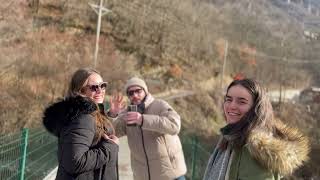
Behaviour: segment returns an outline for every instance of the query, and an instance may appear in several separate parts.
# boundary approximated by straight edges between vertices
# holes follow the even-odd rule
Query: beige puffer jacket
[[[116,129],[116,133],[118,137],[127,135],[129,145],[131,154],[131,165],[134,177],[135,180],[172,180],[183,175],[187,172],[182,147],[178,135],[181,125],[180,117],[174,109],[166,102],[162,100],[155,99],[148,93],[145,103],[145,111],[143,115],[143,126],[127,126],[123,118],[126,113],[126,110],[119,114],[118,118],[114,120],[114,125]]]

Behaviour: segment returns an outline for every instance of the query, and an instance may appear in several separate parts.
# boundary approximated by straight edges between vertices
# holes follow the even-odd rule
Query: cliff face
[[[280,0],[266,1],[262,0],[256,1],[247,0],[239,2],[215,0],[211,1],[173,0],[153,1],[141,0],[108,0],[103,5],[112,11],[102,17],[101,34],[110,40],[116,49],[120,50],[120,53],[130,54],[137,59],[137,63],[141,65],[141,73],[154,74],[154,67],[160,65],[162,67],[155,76],[165,76],[172,64],[178,64],[184,71],[186,80],[198,80],[203,76],[209,80],[208,72],[213,72],[218,75],[221,71],[223,52],[223,43],[228,40],[230,45],[228,55],[230,60],[229,69],[232,76],[241,71],[246,71],[249,76],[257,76],[256,72],[248,68],[247,64],[252,64],[253,60],[244,60],[250,62],[244,65],[237,60],[242,57],[243,49],[253,49],[258,53],[244,52],[258,61],[253,63],[263,66],[266,71],[259,71],[261,77],[268,76],[268,72],[273,70],[273,66],[279,66],[281,57],[286,56],[287,59],[308,59],[311,53],[314,58],[316,51],[310,51],[303,34],[304,23],[300,20],[309,17],[313,17],[303,5],[299,6],[294,3],[289,4],[285,1]],[[41,1],[28,1],[33,13],[33,27],[41,27],[56,26],[60,32],[73,33],[87,35],[95,35],[97,26],[97,14],[88,4],[99,4],[98,0],[93,1],[75,0],[65,0],[55,1],[51,0]],[[190,76],[195,69],[207,72],[198,77]],[[271,83],[275,77],[270,77],[267,81]],[[278,58],[270,63],[271,56]],[[302,69],[296,66],[291,69]],[[318,50],[320,47],[312,47]]]
[[[185,89],[194,89],[202,91],[213,91],[228,83],[231,77],[241,74],[251,77],[260,78],[272,88],[280,82],[286,86],[306,86],[312,79],[308,72],[301,65],[294,63],[283,64],[283,58],[289,59],[306,58],[311,54],[315,57],[318,47],[314,46],[311,53],[302,35],[301,24],[284,11],[284,7],[273,4],[281,1],[244,1],[238,2],[217,0],[213,1],[171,0],[108,0],[103,5],[112,11],[102,17],[101,32],[99,43],[98,68],[106,77],[115,81],[114,88],[121,88],[124,79],[133,74],[139,74],[150,80],[156,91],[174,88]],[[19,0],[10,2],[4,2],[2,6],[0,28],[1,41],[0,48],[1,65],[4,69],[3,74],[10,73],[8,80],[19,79],[28,82],[27,78],[37,76],[48,81],[53,81],[63,77],[67,82],[67,78],[77,67],[92,66],[96,40],[97,14],[88,4],[99,4],[99,1],[71,0]],[[53,87],[51,98],[61,95],[64,90],[62,85]],[[32,83],[26,83],[34,93],[41,87],[40,80]],[[225,56],[227,61],[225,75],[221,75]],[[27,65],[33,65],[38,68],[26,68]],[[224,51],[228,42],[228,52]],[[40,95],[46,97],[49,95]]]
[[[232,78],[239,75],[258,79],[268,88],[302,87],[308,85],[319,72],[319,64],[307,63],[302,64],[296,63],[303,59],[315,59],[319,57],[320,47],[319,42],[306,40],[303,35],[303,24],[298,20],[302,17],[317,17],[309,14],[306,9],[295,5],[289,5],[280,0],[244,0],[240,1],[222,0],[107,0],[103,6],[113,11],[102,17],[97,68],[102,74],[105,80],[112,83],[106,94],[121,90],[126,79],[132,75],[141,75],[146,79],[152,93],[170,94],[179,90],[188,90],[193,92],[192,96],[170,100],[170,102],[181,115],[184,132],[193,132],[204,137],[214,136],[224,124],[220,109],[223,89]],[[0,134],[24,127],[40,126],[43,109],[47,104],[64,95],[71,74],[79,67],[93,67],[93,56],[95,51],[97,14],[87,3],[98,4],[99,0],[16,0],[12,1],[0,0],[0,90],[0,107]],[[298,112],[294,107],[288,106],[288,108],[281,108],[286,117],[280,117],[294,123],[300,122],[299,126],[317,139],[320,135],[317,131],[317,116],[300,107]],[[314,69],[315,75],[305,68],[307,64]]]
[[[299,43],[303,43],[303,38],[299,36],[299,23],[289,21],[291,17],[268,1],[242,1],[238,3],[231,1],[217,1],[165,0],[161,1],[151,0],[108,0],[103,5],[112,11],[102,17],[101,32],[99,43],[98,68],[108,80],[114,81],[112,89],[121,89],[123,82],[129,75],[136,74],[144,76],[151,84],[151,88],[155,93],[170,89],[192,89],[205,93],[219,91],[222,85],[226,85],[232,77],[238,74],[244,74],[248,77],[262,78],[265,83],[276,84],[281,80],[287,86],[302,86],[309,83],[310,78],[306,70],[295,64],[289,64],[285,74],[280,69],[284,67],[281,60],[285,54],[288,59],[292,56],[305,56],[307,47],[301,48]],[[23,84],[29,92],[24,92],[28,98],[36,97],[47,101],[63,94],[68,77],[76,68],[86,66],[93,66],[93,55],[95,51],[97,14],[88,4],[99,4],[99,1],[71,0],[21,0],[3,3],[1,14],[0,30],[1,36],[0,53],[2,70],[3,84],[11,82],[10,87],[19,84]],[[222,80],[222,70],[225,54],[226,41],[229,43],[225,73]],[[20,104],[16,98],[18,94],[8,94],[13,103]],[[213,114],[202,117],[214,119]],[[60,84],[52,83],[56,81],[64,82]],[[200,108],[200,113],[207,110]],[[286,33],[286,40],[282,37]]]

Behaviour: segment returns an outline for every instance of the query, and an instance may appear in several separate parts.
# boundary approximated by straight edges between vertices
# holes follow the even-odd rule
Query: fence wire
[[[57,166],[56,151],[57,153],[57,139],[42,128],[36,129],[25,129],[21,132],[13,133],[5,135],[0,135],[0,179],[13,180],[29,180],[27,179],[34,180],[43,179],[51,170]]]
[[[181,135],[180,138],[181,138],[185,159],[187,166],[187,172],[186,176],[188,180],[198,180],[202,179],[206,168],[207,162],[210,156],[213,145],[208,145],[198,140],[200,139],[193,135]]]
[[[0,135],[0,179],[13,180],[38,180],[42,179],[47,175],[58,165],[57,158],[57,139],[42,128],[36,129],[25,129],[20,132],[4,135]],[[202,179],[205,170],[206,164],[209,158],[212,145],[207,145],[199,141],[197,137],[193,135],[185,135],[181,135],[182,144],[188,169],[188,173],[186,175],[187,179],[195,180]],[[27,146],[24,146],[24,142],[26,142]]]

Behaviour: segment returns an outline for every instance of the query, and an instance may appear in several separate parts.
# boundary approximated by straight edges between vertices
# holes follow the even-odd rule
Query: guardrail
[[[24,129],[20,132],[4,135],[0,135],[0,179],[11,180],[32,180],[43,179],[51,170],[57,166],[56,152],[57,150],[57,139],[42,128],[36,129]]]
[[[44,128],[39,128],[35,129],[23,129],[21,132],[4,135],[0,135],[0,179],[11,180],[33,180],[44,179],[58,164],[57,159],[57,138],[48,133]],[[180,135],[187,165],[188,171],[187,176],[186,174],[187,179],[196,180],[202,179],[207,162],[209,158],[212,145],[207,145],[200,142],[196,136],[192,135]]]
[[[193,135],[182,135],[180,136],[182,143],[183,149],[188,170],[186,176],[188,180],[198,180],[202,179],[208,161],[211,153],[211,149],[213,146],[213,144],[208,145],[201,142],[197,136]]]

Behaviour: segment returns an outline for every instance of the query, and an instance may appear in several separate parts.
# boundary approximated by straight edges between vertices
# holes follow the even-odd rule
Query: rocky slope
[[[100,48],[97,69],[102,72],[104,79],[112,83],[108,92],[121,91],[125,80],[132,75],[140,75],[144,77],[154,94],[170,92],[175,88],[194,92],[194,94],[183,98],[178,98],[170,101],[183,117],[183,130],[187,133],[196,133],[200,136],[211,139],[224,124],[220,109],[223,87],[236,75],[242,74],[246,76],[256,78],[264,83],[267,88],[292,87],[305,87],[319,78],[318,63],[296,63],[302,60],[312,60],[319,55],[319,42],[306,39],[303,34],[303,24],[298,18],[305,17],[318,18],[314,15],[309,15],[307,10],[296,5],[288,5],[279,0],[266,1],[262,0],[255,1],[245,0],[237,2],[229,0],[119,0],[108,0],[103,5],[112,11],[102,17],[101,34],[99,44]],[[21,0],[9,1],[1,0],[0,7],[0,98],[4,103],[0,103],[0,118],[1,134],[23,127],[39,126],[43,108],[58,97],[63,96],[70,75],[79,67],[93,66],[93,55],[95,48],[97,15],[88,3],[98,4],[98,1],[76,0]],[[294,124],[302,117],[306,121],[300,125],[314,137],[319,137],[316,131],[316,116],[304,109],[298,112],[291,106],[285,114],[294,114],[295,118],[281,117]],[[226,63],[224,75],[222,67],[226,56]],[[225,55],[226,41],[228,44],[228,51]],[[300,115],[305,114],[307,118]]]

